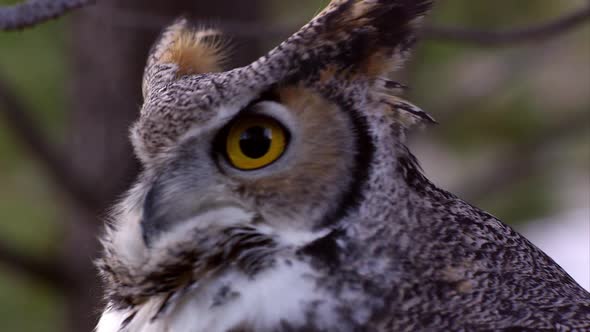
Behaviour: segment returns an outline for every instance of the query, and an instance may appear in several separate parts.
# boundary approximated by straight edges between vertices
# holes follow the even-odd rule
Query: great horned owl
[[[493,330],[517,331],[590,330],[590,296],[550,258],[505,224],[429,182],[404,144],[406,130],[414,124],[433,122],[432,117],[398,96],[400,85],[383,77],[402,63],[416,39],[416,30],[432,3],[422,0],[334,0],[326,9],[294,35],[251,65],[224,72],[219,67],[225,55],[217,30],[195,30],[183,19],[167,28],[149,55],[143,83],[144,103],[139,120],[132,129],[132,142],[144,168],[139,180],[115,210],[103,241],[104,253],[98,264],[106,285],[107,307],[98,325],[98,332],[133,331],[207,332],[244,331],[470,331]]]

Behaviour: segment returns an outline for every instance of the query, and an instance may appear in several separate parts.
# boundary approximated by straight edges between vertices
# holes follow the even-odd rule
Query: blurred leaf
[[[59,202],[33,157],[28,155],[0,117],[0,201],[0,241],[26,254],[41,257],[49,257],[57,254],[59,244],[60,226],[56,221],[60,212]],[[36,118],[48,137],[58,141],[63,138],[64,120],[64,91],[65,69],[64,42],[62,36],[63,22],[54,21],[20,32],[0,32],[0,75],[14,86],[18,94],[29,107],[33,117]],[[51,332],[62,331],[63,304],[56,294],[31,280],[25,279],[0,265],[0,317],[3,331],[12,331]],[[2,4],[17,2],[2,0]]]
[[[39,121],[52,137],[58,138],[62,136],[64,125],[64,109],[65,105],[64,92],[66,69],[64,53],[65,49],[62,33],[64,26],[63,21],[53,21],[19,32],[0,32],[0,75],[14,86],[18,94],[27,104],[33,112],[32,116]],[[1,131],[0,141],[3,141],[5,131]],[[3,152],[0,145],[0,153]]]
[[[479,203],[478,205],[491,212],[500,219],[512,225],[520,224],[552,214],[557,210],[555,192],[551,187],[551,183],[543,174],[522,179],[511,187],[506,189],[504,193],[495,197],[491,197]]]
[[[0,319],[2,322],[2,331],[35,332],[56,332],[63,331],[63,325],[60,318],[64,316],[62,299],[54,292],[30,280],[24,279],[20,276],[0,267]]]

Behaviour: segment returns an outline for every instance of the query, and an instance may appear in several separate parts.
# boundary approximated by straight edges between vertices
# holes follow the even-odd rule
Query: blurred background
[[[127,139],[127,130],[141,106],[140,81],[147,51],[162,27],[182,13],[199,22],[217,25],[234,37],[234,66],[247,63],[281,41],[319,11],[329,1],[205,0],[98,0],[96,5],[74,11],[62,18],[16,32],[0,32],[0,319],[3,331],[91,331],[99,311],[100,292],[91,261],[97,256],[97,241],[108,208],[133,180],[138,170]],[[588,7],[588,0],[556,1],[552,0],[496,1],[441,0],[429,23],[437,27],[462,27],[454,30],[428,28],[411,62],[393,78],[410,86],[407,98],[431,113],[441,124],[413,133],[410,144],[430,179],[520,230],[572,274],[584,288],[590,288],[590,26],[586,23],[558,32],[546,29],[527,37],[510,34],[513,29],[542,25]],[[0,0],[0,5],[11,5],[19,1]],[[482,34],[477,31],[497,31],[501,34]]]

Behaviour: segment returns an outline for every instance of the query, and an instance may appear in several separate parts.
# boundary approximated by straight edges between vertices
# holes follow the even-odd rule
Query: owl
[[[254,63],[227,71],[221,69],[226,56],[224,39],[216,29],[196,29],[181,18],[164,31],[149,55],[143,81],[144,101],[139,119],[131,129],[131,141],[144,168],[135,185],[114,209],[102,241],[104,251],[97,264],[105,285],[106,306],[98,325],[97,332],[150,332],[391,331],[590,331],[590,296],[557,264],[509,226],[430,182],[405,144],[406,134],[413,126],[435,122],[431,116],[399,96],[404,86],[387,78],[408,56],[431,2],[423,0],[334,0],[306,26]]]

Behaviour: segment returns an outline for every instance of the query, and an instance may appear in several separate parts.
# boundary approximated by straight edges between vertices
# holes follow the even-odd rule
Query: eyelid
[[[252,110],[254,107],[256,105],[263,102],[272,102],[281,103],[280,101],[280,97],[279,95],[274,88],[269,89],[263,92],[256,98],[251,101],[248,105],[238,112],[238,114]]]

